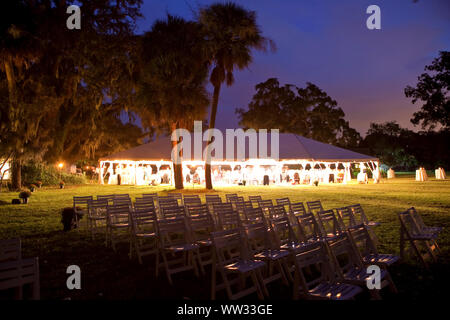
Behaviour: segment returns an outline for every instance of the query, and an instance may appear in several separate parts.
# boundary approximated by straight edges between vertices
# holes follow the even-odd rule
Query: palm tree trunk
[[[213,97],[211,113],[210,117],[209,128],[211,129],[215,127],[215,123],[217,111],[220,92],[221,87],[219,83],[218,85],[214,86],[214,90]],[[210,154],[208,151],[205,166],[205,177],[206,189],[213,189],[211,175],[211,164],[210,166],[211,160],[209,156]],[[210,143],[211,137],[211,133],[208,138],[208,142],[207,145],[211,144]]]
[[[182,163],[177,164],[179,155],[178,151],[174,157],[173,162],[175,186],[176,189],[182,189],[184,188],[183,183]],[[176,148],[178,141],[172,141],[172,149]],[[173,124],[171,130],[172,128],[172,131],[176,130],[176,124]]]

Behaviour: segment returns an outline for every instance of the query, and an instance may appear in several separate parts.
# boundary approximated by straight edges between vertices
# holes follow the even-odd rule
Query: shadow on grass
[[[92,240],[88,234],[82,231],[73,230],[67,233],[61,232],[50,232],[45,235],[35,235],[26,239],[24,256],[39,256],[41,277],[41,299],[63,300],[61,299],[85,300],[173,299],[204,300],[210,300],[211,276],[211,267],[206,267],[206,273],[198,278],[190,271],[177,274],[173,276],[173,287],[168,283],[164,269],[160,269],[159,277],[155,278],[155,260],[153,256],[146,257],[142,265],[138,264],[137,259],[128,259],[129,247],[126,243],[119,246],[116,252],[105,246],[103,238]],[[412,258],[391,267],[390,272],[399,292],[397,296],[384,289],[381,296],[386,300],[437,299],[447,296],[448,289],[450,282],[447,274],[450,266],[448,259],[441,259],[438,263],[432,264],[429,270],[425,269]],[[66,270],[69,265],[77,265],[81,268],[82,290],[69,290],[66,286],[67,275]],[[290,300],[292,296],[292,287],[284,286],[280,281],[269,285],[269,291],[273,300]],[[218,295],[218,299],[227,299],[223,290]],[[368,295],[363,295],[362,300],[369,299]],[[443,253],[443,257],[448,256],[448,252]],[[250,300],[257,296],[249,296]]]

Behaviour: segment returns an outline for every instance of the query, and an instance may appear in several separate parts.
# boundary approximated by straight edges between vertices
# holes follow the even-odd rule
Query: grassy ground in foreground
[[[124,244],[117,252],[105,247],[101,239],[93,241],[85,230],[63,233],[60,221],[60,209],[72,205],[72,196],[108,194],[115,193],[129,193],[133,199],[143,193],[158,192],[162,194],[172,191],[166,187],[116,186],[82,185],[84,186],[68,186],[64,189],[50,188],[38,189],[32,196],[27,205],[11,205],[11,199],[17,198],[17,193],[0,193],[0,239],[16,237],[22,237],[24,257],[38,256],[40,260],[41,284],[41,295],[43,299],[97,299],[168,298],[209,299],[210,283],[210,272],[198,279],[190,272],[174,276],[174,286],[169,285],[163,273],[156,279],[154,275],[154,261],[151,256],[140,266],[137,261],[128,259],[128,246]],[[389,299],[429,299],[446,297],[450,281],[447,274],[450,264],[450,180],[440,181],[432,179],[425,182],[415,182],[411,176],[389,180],[384,180],[379,184],[359,185],[355,184],[343,185],[298,186],[284,187],[273,186],[265,187],[221,187],[213,191],[223,195],[227,193],[237,193],[242,196],[261,195],[265,199],[273,199],[287,197],[294,201],[308,201],[320,199],[325,208],[334,208],[360,202],[370,219],[381,222],[381,226],[376,229],[380,242],[379,251],[389,253],[399,253],[399,225],[397,213],[413,205],[423,217],[426,224],[445,227],[438,242],[442,251],[439,263],[433,265],[431,270],[425,270],[412,258],[392,267],[391,273],[399,290],[399,295],[384,295]],[[82,290],[71,290],[66,289],[66,268],[73,264],[80,266],[82,273]],[[280,282],[268,286],[273,298],[290,300],[292,289],[284,287]],[[182,192],[204,194],[206,190],[196,187],[188,187]]]

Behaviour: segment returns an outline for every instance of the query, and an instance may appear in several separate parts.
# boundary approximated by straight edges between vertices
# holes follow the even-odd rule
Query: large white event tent
[[[248,143],[245,144],[245,160],[236,160],[236,146],[234,146],[235,154],[234,160],[211,161],[213,181],[216,185],[224,185],[243,184],[251,185],[267,183],[274,184],[305,184],[339,182],[345,183],[351,180],[351,168],[356,167],[374,172],[374,177],[379,177],[379,158],[369,156],[293,134],[279,134],[279,155],[278,159],[254,157],[249,156]],[[99,162],[99,183],[104,184],[131,184],[135,185],[164,184],[173,184],[173,163],[171,159],[172,144],[168,136],[158,138],[151,142],[101,158]],[[194,183],[204,183],[204,160],[195,158],[192,150],[190,158],[184,157],[182,164],[184,181]],[[225,154],[226,144],[224,140],[223,147],[223,156],[227,159],[234,159]],[[270,156],[270,134],[268,134],[268,142],[267,151]]]

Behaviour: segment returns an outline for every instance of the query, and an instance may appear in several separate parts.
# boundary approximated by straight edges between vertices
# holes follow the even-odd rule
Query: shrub
[[[19,198],[23,199],[28,198],[31,196],[31,192],[28,190],[24,190],[19,193]]]
[[[47,185],[59,185],[60,180],[64,180],[66,184],[85,184],[87,179],[83,176],[77,175],[61,172],[56,168],[48,166],[41,164],[29,164],[22,167],[22,177],[24,184],[31,184],[35,182]]]

